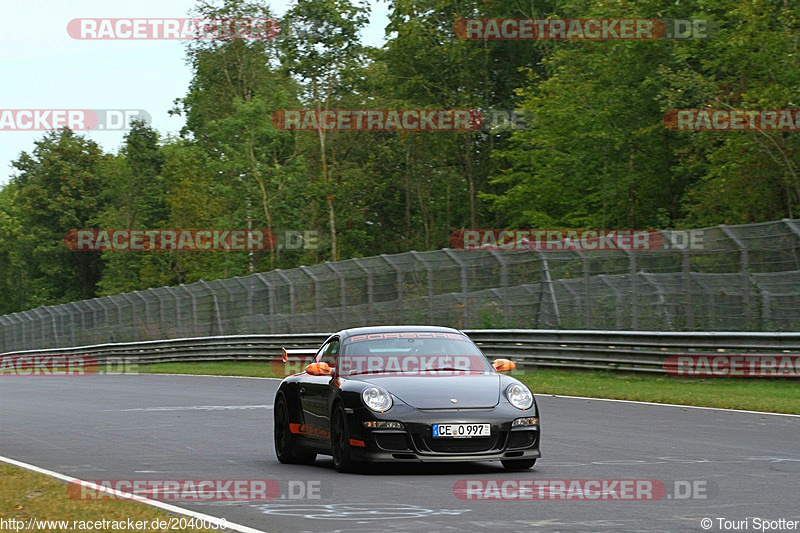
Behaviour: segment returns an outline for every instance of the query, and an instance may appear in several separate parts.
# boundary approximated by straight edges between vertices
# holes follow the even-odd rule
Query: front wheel
[[[341,405],[338,405],[333,412],[331,428],[331,441],[333,461],[334,465],[339,473],[358,472],[360,464],[351,459],[351,451],[349,431],[344,410]]]
[[[505,469],[510,470],[525,470],[529,469],[535,465],[537,459],[532,459],[506,460],[502,460],[501,463]]]
[[[275,401],[274,412],[274,444],[277,457],[280,462],[286,464],[313,464],[316,458],[316,453],[299,452],[294,448],[292,436],[290,429],[288,415],[288,410],[283,396],[279,396]]]

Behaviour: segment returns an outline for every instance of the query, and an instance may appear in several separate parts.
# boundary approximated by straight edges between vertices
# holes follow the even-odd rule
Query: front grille
[[[507,443],[507,449],[522,448],[527,448],[534,444],[536,436],[536,431],[525,430],[527,431],[514,431],[510,432]]]
[[[409,446],[404,434],[375,434],[375,439],[378,446],[384,450],[395,451],[400,451],[409,450]]]
[[[471,438],[435,438],[428,436],[422,437],[421,439],[427,449],[433,452],[442,453],[470,453],[489,452],[497,447],[497,436]]]

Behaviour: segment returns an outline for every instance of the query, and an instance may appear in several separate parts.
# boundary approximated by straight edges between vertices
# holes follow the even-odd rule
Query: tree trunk
[[[251,167],[253,175],[259,186],[262,198],[262,207],[264,212],[267,225],[268,234],[272,237],[273,233],[271,212],[270,212],[268,204],[268,196],[265,182],[258,169],[256,160],[253,149],[252,140],[248,145],[249,156],[251,161]],[[274,270],[275,266],[275,253],[276,243],[273,242],[270,248],[270,270]]]
[[[333,194],[329,193],[327,197],[329,223],[331,239],[331,261],[339,261],[337,234],[335,222],[335,212],[333,204]],[[325,137],[325,133],[319,125],[318,130],[323,183],[327,186],[331,184],[327,159]],[[319,104],[317,107],[318,117],[321,110]]]

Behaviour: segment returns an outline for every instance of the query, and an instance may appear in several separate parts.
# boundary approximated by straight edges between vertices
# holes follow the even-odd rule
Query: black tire
[[[535,465],[537,459],[532,459],[505,460],[503,460],[501,462],[504,468],[508,470],[516,471],[521,470],[525,470],[529,469]]]
[[[352,473],[360,471],[360,464],[352,460],[351,455],[349,428],[346,421],[346,415],[340,403],[334,408],[331,419],[331,449],[334,465],[337,471],[341,473]]]
[[[294,445],[289,425],[288,410],[283,396],[279,396],[275,401],[274,412],[274,441],[275,451],[279,461],[285,464],[310,464],[314,463],[317,454],[306,452],[298,452]]]

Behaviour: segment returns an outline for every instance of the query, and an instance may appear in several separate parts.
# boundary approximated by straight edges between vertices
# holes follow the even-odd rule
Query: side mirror
[[[493,368],[498,372],[508,372],[513,370],[516,368],[516,364],[512,361],[507,359],[497,359],[492,362]]]
[[[319,362],[310,364],[305,367],[305,371],[310,375],[317,376],[323,376],[332,375],[332,370],[328,363],[323,362]]]

